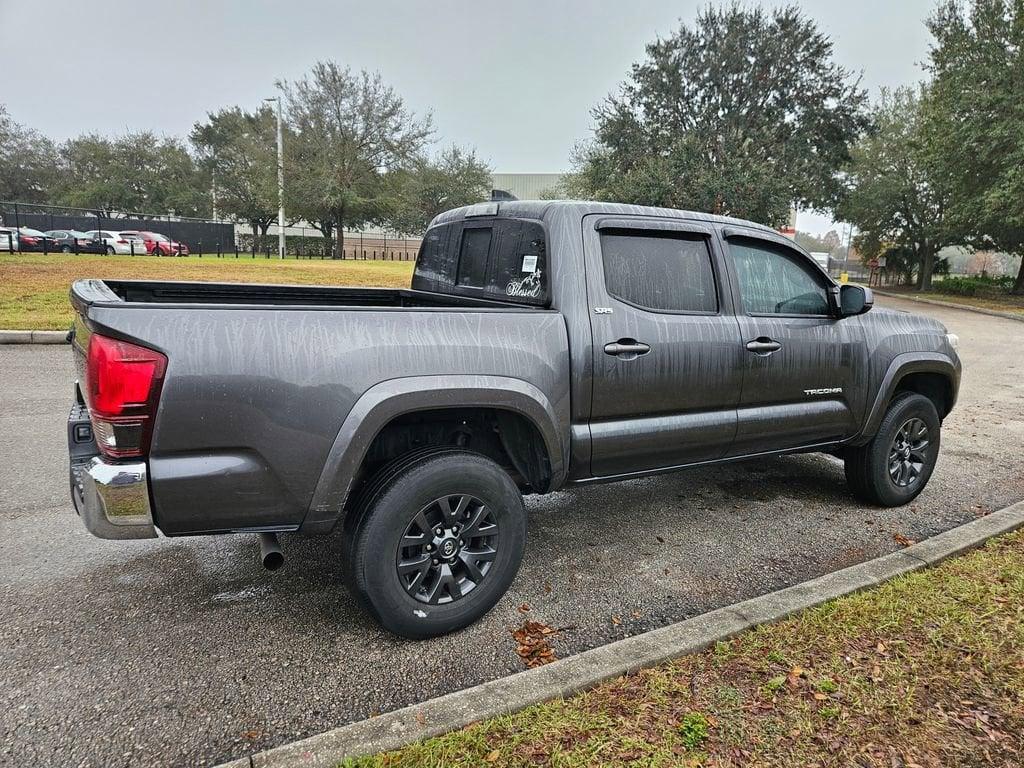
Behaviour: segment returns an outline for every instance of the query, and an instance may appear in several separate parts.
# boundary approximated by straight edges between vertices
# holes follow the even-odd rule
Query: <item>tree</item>
[[[915,89],[903,88],[884,92],[872,115],[873,131],[854,146],[847,177],[848,192],[837,208],[837,215],[860,228],[856,244],[870,256],[877,256],[894,247],[893,258],[899,260],[899,271],[908,276],[916,272],[919,289],[930,290],[936,255],[940,249],[957,241],[957,234],[948,221],[949,191],[930,165],[924,114],[927,104]]]
[[[289,120],[296,137],[290,142],[287,170],[291,170],[290,183],[285,183],[291,209],[314,224],[329,238],[332,228],[337,230],[337,254],[343,254],[345,228],[382,220],[395,205],[393,183],[386,183],[385,175],[405,169],[418,158],[424,145],[432,134],[431,117],[415,118],[392,88],[384,84],[379,74],[361,73],[355,74],[333,62],[317,62],[310,74],[295,83],[279,82],[287,100]]]
[[[61,149],[65,170],[57,197],[60,203],[110,213],[115,210],[187,216],[206,216],[210,210],[209,186],[183,142],[175,138],[160,138],[150,132],[139,132],[112,139],[93,134],[85,135],[68,141]]]
[[[795,242],[809,252],[818,252],[831,253],[833,249],[825,239],[809,233],[801,231],[797,231],[795,235]]]
[[[835,230],[831,230],[825,234],[823,238],[823,242],[828,252],[832,252],[839,248],[842,243],[839,235]]]
[[[395,209],[387,216],[388,224],[398,233],[408,235],[421,234],[436,215],[453,208],[486,200],[491,186],[491,168],[477,158],[474,151],[461,149],[453,145],[445,150],[434,160],[419,158],[408,171],[392,174],[398,186]]]
[[[0,104],[0,200],[36,203],[47,202],[59,172],[57,162],[58,156],[54,142],[39,133],[12,121],[4,106]]]
[[[264,106],[254,113],[247,112],[238,107],[223,109],[216,113],[209,113],[206,123],[196,123],[190,137],[210,175],[217,200],[218,212],[247,221],[252,228],[254,249],[259,235],[265,236],[270,225],[277,218],[278,208],[276,117],[272,107]]]
[[[596,127],[593,143],[580,147],[575,161],[576,171],[566,186],[570,195],[693,209],[740,216],[775,225],[786,222],[792,205],[831,208],[840,190],[837,171],[849,160],[849,147],[866,126],[863,110],[867,96],[849,72],[832,61],[832,42],[794,5],[768,12],[735,4],[723,9],[708,8],[699,13],[693,29],[683,26],[672,36],[647,45],[647,60],[633,66],[630,80],[593,111]]]
[[[1024,3],[1019,0],[971,0],[967,15],[957,0],[945,0],[927,22],[936,41],[930,52],[929,68],[933,76],[932,97],[934,104],[929,121],[930,146],[933,164],[945,174],[953,192],[949,218],[972,245],[1024,255]],[[1024,260],[1011,292],[1024,296]]]

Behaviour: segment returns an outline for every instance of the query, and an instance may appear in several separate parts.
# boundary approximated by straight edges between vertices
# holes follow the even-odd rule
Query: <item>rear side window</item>
[[[638,233],[630,231],[608,231],[600,236],[606,288],[611,295],[625,302],[644,309],[660,312],[716,313],[719,307],[707,237],[680,233]]]
[[[436,226],[427,231],[421,246],[412,283],[414,289],[457,294],[538,306],[546,305],[550,299],[545,231],[541,222],[535,220],[498,218],[457,222]]]

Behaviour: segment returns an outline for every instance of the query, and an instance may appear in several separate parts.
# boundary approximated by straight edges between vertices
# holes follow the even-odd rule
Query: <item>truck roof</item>
[[[590,214],[601,214],[668,217],[742,226],[778,235],[777,231],[766,226],[745,220],[701,212],[657,207],[608,202],[568,200],[518,200],[514,201],[496,201],[491,204],[498,206],[498,215],[546,220],[552,218],[567,216],[578,218]],[[431,222],[431,226],[448,222],[462,220],[474,206],[463,206],[440,214]]]

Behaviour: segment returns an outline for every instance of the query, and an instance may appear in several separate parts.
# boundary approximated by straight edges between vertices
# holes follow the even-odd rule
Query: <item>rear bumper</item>
[[[71,493],[76,510],[90,533],[99,538],[110,539],[127,539],[156,538],[158,534],[154,525],[150,507],[147,470],[145,462],[110,464],[98,456],[72,471],[72,484]]]

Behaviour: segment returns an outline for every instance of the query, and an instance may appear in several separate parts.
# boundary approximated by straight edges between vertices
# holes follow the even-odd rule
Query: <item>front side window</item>
[[[627,303],[649,310],[664,312],[716,313],[719,309],[708,241],[705,236],[671,232],[646,232],[642,234],[624,230],[601,233],[601,246],[606,288],[611,295]]]
[[[801,263],[800,255],[790,253],[782,246],[777,246],[764,242],[734,238],[729,241],[729,248],[738,278],[740,292],[744,310],[750,314],[811,315],[829,315],[827,292],[822,280],[813,274],[810,265]]]

